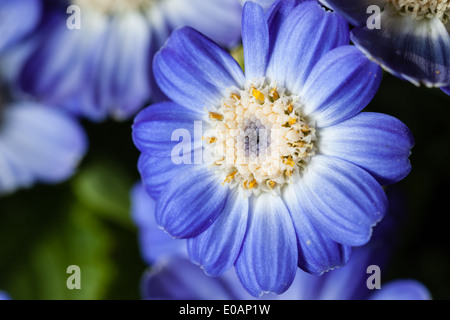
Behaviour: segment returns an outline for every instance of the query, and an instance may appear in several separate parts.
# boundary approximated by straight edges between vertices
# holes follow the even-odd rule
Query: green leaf
[[[129,192],[134,182],[120,166],[110,160],[100,159],[87,166],[74,178],[72,183],[74,194],[78,197],[79,201],[96,213],[100,215],[104,218],[112,221],[128,228],[134,228],[130,215],[130,205]]]

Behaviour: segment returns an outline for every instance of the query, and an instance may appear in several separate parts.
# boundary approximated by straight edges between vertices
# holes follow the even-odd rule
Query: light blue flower
[[[244,300],[255,299],[243,287],[235,271],[231,269],[219,277],[207,277],[200,268],[189,261],[185,241],[174,240],[162,231],[158,229],[153,217],[155,202],[139,183],[133,190],[131,195],[132,203],[132,212],[140,237],[139,243],[145,260],[151,267],[144,275],[141,282],[141,290],[143,299],[188,300]],[[390,220],[384,219],[369,245],[353,249],[352,258],[346,266],[326,273],[320,276],[314,276],[299,270],[291,286],[283,295],[263,295],[261,299],[300,300],[333,300],[356,299],[401,300],[415,300],[430,299],[431,295],[423,284],[411,279],[401,279],[383,283],[380,290],[376,289],[369,290],[366,283],[368,278],[371,274],[367,272],[368,266],[375,265],[380,267],[382,280],[384,274],[386,262],[395,241],[393,237],[396,224],[391,217],[398,212],[393,212],[395,201],[392,201],[389,212]],[[394,200],[391,192],[390,200]]]
[[[0,3],[0,52],[2,52],[22,39],[33,31],[39,23],[41,16],[41,0],[24,0],[20,1],[10,0],[2,0]]]
[[[362,50],[380,64],[387,70],[400,78],[408,80],[417,85],[422,84],[429,86],[442,86],[450,84],[450,37],[449,33],[450,27],[450,2],[445,0],[321,0],[322,3],[344,15],[355,27],[352,31],[351,40]],[[381,22],[377,28],[370,16],[376,12],[368,8],[374,5],[381,9],[381,13],[377,18]]]
[[[35,102],[22,99],[15,100],[6,97],[6,90],[0,90],[0,194],[10,193],[19,188],[30,187],[36,182],[55,183],[63,181],[71,176],[76,169],[87,148],[87,140],[83,129],[73,117],[62,111],[57,109],[41,105]]]
[[[43,22],[33,37],[34,44],[24,65],[20,78],[21,89],[55,105],[64,105],[75,113],[95,121],[103,120],[110,116],[118,120],[128,119],[151,100],[157,100],[165,98],[154,83],[151,64],[153,56],[175,28],[187,25],[197,28],[223,45],[232,46],[238,43],[240,38],[240,19],[242,8],[238,1],[220,0],[172,0],[106,1],[69,0],[65,1],[44,1],[46,5]],[[76,5],[80,10],[79,29],[77,29],[77,8],[73,7],[66,13],[69,5]]]
[[[411,169],[409,158],[413,140],[409,129],[396,118],[376,113],[360,113],[376,93],[381,79],[381,67],[366,58],[355,46],[350,46],[348,25],[342,17],[326,10],[315,1],[276,1],[266,15],[261,7],[253,2],[247,2],[243,11],[242,33],[245,63],[245,75],[232,57],[218,45],[191,28],[176,30],[154,60],[155,77],[160,87],[172,101],[153,105],[142,111],[134,120],[133,139],[141,154],[138,165],[146,190],[156,201],[156,223],[175,238],[187,238],[191,260],[200,265],[208,275],[218,276],[235,265],[239,277],[251,294],[258,296],[265,292],[282,293],[288,289],[294,278],[298,266],[309,273],[318,274],[347,263],[351,246],[363,245],[370,239],[372,227],[383,218],[387,199],[381,185],[393,183],[405,177]],[[179,132],[189,133],[180,138]]]

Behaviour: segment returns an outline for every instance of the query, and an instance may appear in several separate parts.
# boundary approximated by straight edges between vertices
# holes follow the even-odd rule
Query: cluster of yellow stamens
[[[316,140],[315,130],[305,119],[299,97],[288,95],[283,88],[277,88],[275,84],[266,84],[265,79],[261,78],[251,84],[244,91],[237,88],[229,88],[229,94],[222,99],[220,107],[213,111],[208,112],[209,129],[205,131],[203,138],[206,148],[210,153],[214,165],[219,167],[219,171],[223,176],[223,184],[227,184],[232,188],[239,186],[249,194],[258,194],[264,191],[277,191],[296,177],[315,152],[314,144]]]

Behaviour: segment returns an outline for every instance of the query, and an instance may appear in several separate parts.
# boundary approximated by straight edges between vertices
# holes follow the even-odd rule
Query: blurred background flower
[[[41,10],[41,3],[37,0],[27,0],[19,2],[7,0],[0,2],[0,32],[2,36],[0,42],[0,194],[10,193],[21,187],[30,187],[36,182],[57,183],[65,180],[72,176],[85,153],[87,149],[87,140],[84,130],[77,120],[62,110],[38,103],[28,96],[21,94],[13,84],[6,81],[5,72],[8,67],[2,59],[1,53],[7,51],[26,37],[32,32],[39,22]],[[27,15],[27,19],[23,19],[23,15]]]
[[[145,104],[162,99],[163,95],[154,83],[151,63],[153,56],[174,29],[186,25],[197,28],[229,49],[239,43],[240,35],[240,24],[241,6],[237,1],[219,0],[204,1],[200,0],[172,0],[156,1],[150,0],[130,1],[42,0],[43,11],[38,28],[29,40],[27,51],[24,55],[23,66],[18,75],[18,80],[22,89],[43,101],[56,105],[62,105],[79,115],[98,121],[111,117],[117,120],[129,119]],[[32,17],[37,16],[37,9],[29,8]],[[13,8],[18,11],[22,8]]]
[[[446,86],[450,84],[450,37],[449,33],[450,3],[446,0],[321,0],[322,3],[342,14],[354,27],[351,39],[357,47],[380,64],[387,70],[397,76],[418,85],[423,84],[427,86]],[[380,20],[374,24],[375,18]]]

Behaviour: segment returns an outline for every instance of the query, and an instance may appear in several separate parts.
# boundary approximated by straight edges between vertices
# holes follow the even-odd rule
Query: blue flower
[[[39,22],[41,15],[41,0],[25,0],[21,1],[9,0],[4,0],[0,2],[0,52],[4,51],[32,32]]]
[[[350,246],[364,245],[370,238],[372,227],[384,217],[386,197],[381,185],[393,183],[405,177],[411,169],[409,158],[413,140],[409,129],[396,118],[376,113],[360,113],[377,91],[381,78],[381,67],[366,58],[356,47],[347,45],[349,41],[348,25],[342,17],[326,10],[315,1],[276,1],[266,15],[261,7],[253,2],[247,2],[243,11],[242,33],[245,63],[245,76],[236,61],[222,48],[198,32],[188,27],[176,30],[154,60],[155,77],[162,90],[172,101],[153,105],[142,111],[134,120],[133,139],[141,154],[138,167],[147,192],[157,200],[155,212],[158,225],[175,238],[187,238],[191,260],[202,266],[208,275],[220,275],[235,265],[239,277],[251,294],[258,296],[265,292],[282,293],[288,289],[294,278],[298,266],[309,273],[318,274],[346,263],[350,254]]]
[[[223,45],[230,46],[237,44],[240,38],[240,17],[242,8],[238,1],[220,0],[174,0],[154,1],[150,0],[130,1],[91,1],[81,0],[53,1],[49,0],[45,2],[45,12],[42,23],[32,39],[33,45],[25,62],[20,78],[21,87],[25,92],[30,93],[47,102],[56,105],[63,104],[75,113],[95,121],[101,121],[110,116],[118,120],[128,119],[150,100],[159,100],[164,97],[155,84],[152,74],[151,62],[154,54],[164,43],[172,30],[180,26],[189,25],[197,28]],[[78,6],[80,14],[76,16]]]
[[[6,99],[5,91],[0,90],[0,194],[10,193],[19,188],[32,186],[35,182],[52,183],[60,182],[70,177],[74,172],[87,149],[87,140],[84,131],[77,121],[61,110],[41,105],[35,102],[21,99],[15,100]]]
[[[352,31],[351,40],[362,50],[380,64],[388,71],[400,78],[408,80],[417,85],[422,83],[428,86],[442,86],[450,84],[450,37],[449,33],[450,3],[446,0],[431,0],[427,1],[417,0],[321,0],[321,2],[345,16],[355,27]],[[380,9],[381,15],[373,17],[379,20],[379,26],[374,25],[371,15],[377,12],[368,7],[375,5]]]
[[[235,271],[230,270],[218,277],[207,277],[200,268],[189,261],[186,249],[186,242],[173,240],[161,230],[158,229],[153,217],[156,203],[146,192],[140,183],[134,188],[131,196],[132,202],[132,213],[140,235],[140,244],[144,259],[152,268],[143,275],[141,286],[141,290],[143,299],[190,300],[248,300],[254,298],[243,287]],[[298,300],[316,300],[320,299],[335,300],[352,299],[411,300],[430,299],[430,294],[423,284],[411,279],[405,279],[395,280],[381,285],[381,290],[369,290],[366,283],[369,276],[366,269],[372,264],[380,267],[382,279],[384,273],[388,255],[394,241],[395,229],[397,225],[392,216],[397,213],[395,209],[395,198],[391,191],[390,196],[389,217],[382,222],[371,242],[363,247],[355,248],[352,254],[352,258],[346,266],[326,273],[321,276],[315,276],[298,270],[292,285],[284,294],[276,296],[264,294],[263,299]]]

